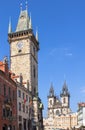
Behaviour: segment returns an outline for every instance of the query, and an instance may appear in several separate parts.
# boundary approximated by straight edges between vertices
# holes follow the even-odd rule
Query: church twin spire
[[[60,96],[62,97],[63,96],[70,96],[70,94],[68,90],[68,87],[66,83],[66,81],[65,79],[62,89]],[[49,96],[54,96],[54,88],[52,82],[51,85],[49,92]]]

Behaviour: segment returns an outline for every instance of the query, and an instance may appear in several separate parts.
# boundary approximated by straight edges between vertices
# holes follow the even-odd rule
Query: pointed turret
[[[38,42],[38,29],[36,29],[36,39]]]
[[[27,30],[31,27],[29,27],[30,23],[30,20],[28,14],[27,5],[27,1],[26,4],[26,9],[24,10],[22,10],[22,3],[21,5],[20,9],[21,7],[20,15],[18,21],[17,27],[16,28],[16,32],[23,31],[23,30]]]
[[[22,10],[22,4],[21,2],[20,6],[21,12]]]
[[[52,82],[51,85],[49,92],[49,97],[54,97],[54,90]]]
[[[32,23],[31,14],[30,12],[30,16],[29,25],[29,29],[32,29]]]
[[[9,22],[8,32],[9,33],[7,34],[12,33],[12,28],[11,23],[11,19],[10,17]]]
[[[68,90],[67,84],[66,83],[66,79],[62,88],[62,91],[60,95],[61,97],[64,96],[70,96],[70,94]]]
[[[63,107],[62,112],[64,114],[70,113],[71,109],[70,111],[70,92],[69,94],[67,83],[66,85],[66,81],[65,79],[62,89],[61,94],[60,94],[62,106]]]

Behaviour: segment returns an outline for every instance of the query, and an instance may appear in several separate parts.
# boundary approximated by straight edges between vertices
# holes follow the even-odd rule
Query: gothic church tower
[[[17,75],[23,74],[22,75],[24,83],[25,82],[29,81],[29,89],[32,93],[34,96],[38,91],[38,86],[37,88],[38,84],[38,56],[39,44],[38,40],[38,36],[37,32],[35,37],[32,29],[31,16],[29,17],[27,9],[27,7],[26,6],[26,10],[22,10],[22,6],[21,8],[20,15],[18,21],[17,28],[16,26],[16,31],[14,32],[12,32],[11,21],[9,24],[8,36],[8,40],[10,44],[10,57],[11,71],[15,73]]]
[[[62,106],[62,110],[63,114],[65,114],[70,113],[71,109],[70,111],[70,94],[68,90],[68,88],[65,80],[63,87],[62,86],[62,91],[60,95],[61,99]]]

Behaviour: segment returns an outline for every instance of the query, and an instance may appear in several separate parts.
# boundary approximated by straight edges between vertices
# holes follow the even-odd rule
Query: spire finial
[[[51,82],[51,87],[53,87],[53,82]]]
[[[29,24],[29,28],[32,29],[32,24],[31,13],[30,14],[30,19]]]
[[[38,42],[38,27],[36,27],[36,39]]]
[[[9,21],[8,33],[11,33],[12,31],[11,22],[11,18],[10,16]]]
[[[28,8],[28,2],[26,0],[25,4],[26,2],[26,11]]]
[[[22,4],[21,2],[20,6],[21,12],[22,10]]]
[[[64,73],[64,82],[66,79],[66,75]]]

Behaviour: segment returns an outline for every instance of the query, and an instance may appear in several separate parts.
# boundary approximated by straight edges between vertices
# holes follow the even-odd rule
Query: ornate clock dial
[[[18,50],[21,50],[23,46],[23,43],[22,42],[18,42],[17,45]]]

